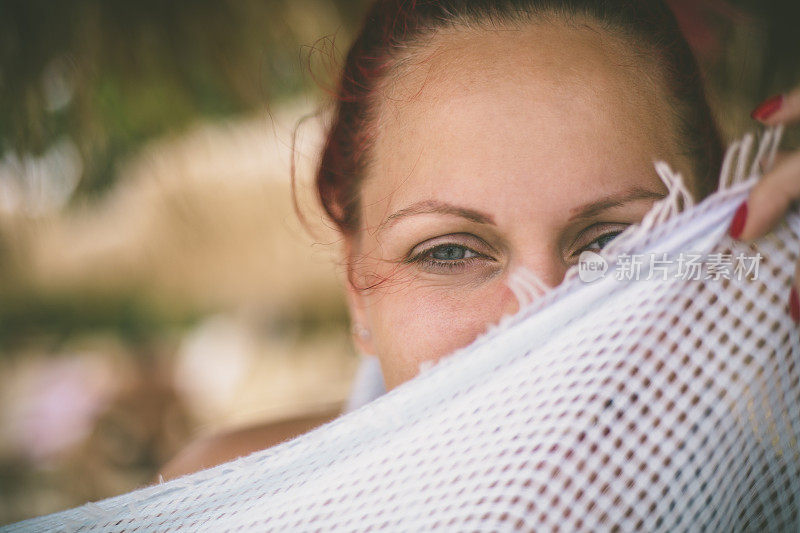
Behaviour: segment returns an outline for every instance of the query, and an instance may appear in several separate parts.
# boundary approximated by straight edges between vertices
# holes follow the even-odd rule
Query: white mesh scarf
[[[696,206],[677,212],[681,202],[688,202],[679,179],[660,163],[656,168],[670,188],[670,196],[655,206],[639,227],[629,229],[602,252],[611,263],[606,277],[586,285],[572,269],[564,282],[491,329],[470,346],[426,369],[420,376],[371,403],[293,441],[199,473],[85,506],[10,526],[9,531],[77,530],[82,531],[294,531],[363,530],[598,531],[769,531],[800,531],[800,341],[785,306],[800,245],[800,215],[793,212],[775,233],[750,246],[730,241],[726,230],[732,216],[756,178],[750,170],[753,152],[770,153],[780,134],[768,131],[756,151],[751,137],[729,149],[721,180],[721,191]],[[665,272],[644,261],[640,281],[617,280],[623,250],[629,254],[703,254],[705,258],[761,255],[758,271],[698,281],[678,275],[678,260]],[[523,300],[530,278],[518,275],[513,286]]]

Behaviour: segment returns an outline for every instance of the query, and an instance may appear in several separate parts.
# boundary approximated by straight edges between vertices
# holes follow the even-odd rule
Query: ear
[[[354,241],[355,237],[345,237],[344,258],[346,262],[345,277],[344,281],[346,300],[349,309],[351,320],[351,334],[353,342],[359,352],[364,354],[375,355],[374,345],[371,334],[372,329],[366,309],[366,298],[362,290],[358,289],[358,279],[353,267],[357,262],[357,245]]]

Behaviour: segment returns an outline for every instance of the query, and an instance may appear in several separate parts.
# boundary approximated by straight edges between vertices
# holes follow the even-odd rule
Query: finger
[[[730,229],[731,236],[746,241],[758,238],[770,231],[783,217],[793,201],[800,199],[800,152],[795,152],[789,155],[769,173],[762,178],[753,188],[745,204],[738,210]]]
[[[751,113],[751,117],[767,125],[773,126],[783,123],[792,123],[800,120],[800,87],[799,87],[788,93],[776,95],[764,101]]]
[[[774,168],[779,166],[791,156],[794,153],[790,151],[777,151],[772,157],[770,168]],[[770,169],[766,167],[770,162],[770,154],[766,153],[759,161],[759,171],[762,175]]]

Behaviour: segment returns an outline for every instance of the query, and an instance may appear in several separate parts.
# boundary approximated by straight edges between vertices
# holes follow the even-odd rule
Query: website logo
[[[579,257],[578,268],[578,273],[580,280],[586,283],[590,283],[604,277],[609,267],[607,261],[600,255],[592,251],[586,250],[581,253]]]

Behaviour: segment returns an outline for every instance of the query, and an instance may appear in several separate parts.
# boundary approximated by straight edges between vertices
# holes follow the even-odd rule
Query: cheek
[[[400,291],[377,294],[370,306],[373,319],[373,340],[380,359],[387,387],[391,388],[415,376],[422,362],[437,359],[469,344],[491,324],[497,323],[504,315],[515,312],[519,305],[512,293],[500,279],[473,289],[442,287],[417,287]]]

